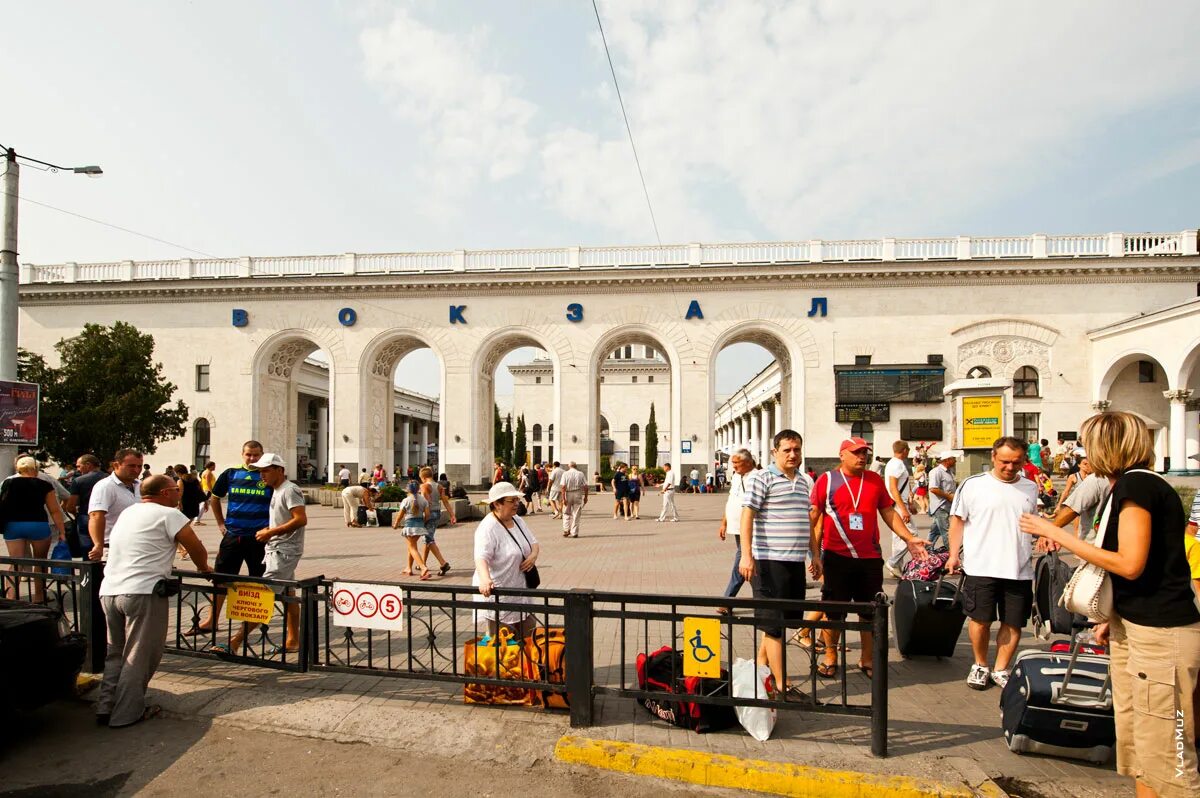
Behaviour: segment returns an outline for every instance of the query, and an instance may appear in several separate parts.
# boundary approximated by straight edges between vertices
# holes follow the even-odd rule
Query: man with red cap
[[[863,438],[853,437],[842,441],[839,451],[840,467],[818,477],[813,490],[810,513],[810,549],[812,553],[811,569],[815,578],[824,577],[822,600],[871,602],[883,589],[883,558],[880,542],[879,518],[904,541],[914,559],[924,559],[926,542],[915,535],[896,512],[893,501],[881,476],[867,469],[871,445]],[[839,632],[827,629],[822,632],[825,642],[825,655],[817,673],[826,679],[836,676]],[[869,630],[861,633],[861,656],[858,668],[871,677],[873,641]],[[843,620],[845,615],[830,611],[827,615],[830,620]],[[870,614],[860,615],[861,620],[870,620]]]

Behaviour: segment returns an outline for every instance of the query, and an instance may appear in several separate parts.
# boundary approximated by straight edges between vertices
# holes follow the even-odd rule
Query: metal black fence
[[[0,585],[5,598],[45,604],[61,612],[70,631],[84,635],[89,642],[83,668],[92,673],[102,672],[106,649],[106,629],[97,591],[104,571],[102,562],[0,557]]]
[[[689,703],[845,715],[870,719],[872,754],[887,756],[888,600],[882,593],[872,602],[790,601],[572,590],[499,589],[485,600],[474,587],[401,582],[364,582],[374,595],[397,599],[391,628],[375,628],[347,613],[338,583],[321,577],[287,581],[175,571],[181,590],[172,599],[166,651],[174,654],[296,672],[326,671],[509,688],[566,697],[572,727],[594,726],[594,698],[609,695],[641,700],[665,698],[662,692],[643,689],[636,678],[635,658],[666,646],[682,651],[690,643],[685,617],[719,618],[722,671],[715,690],[685,697]],[[71,629],[88,636],[88,670],[102,671],[106,634],[97,594],[103,563],[0,558],[0,583],[16,597],[28,600],[40,596],[42,578],[46,602],[62,611]],[[769,695],[733,696],[731,675],[738,657],[755,662],[762,628],[782,613],[789,618],[787,632],[803,628],[816,640],[825,629],[839,632],[836,677],[819,677],[817,645],[800,650],[800,664],[784,640],[782,671],[795,679]],[[507,612],[533,616],[532,627],[563,630],[565,671],[561,678],[536,664],[517,673],[501,673],[502,641],[495,621]],[[270,622],[244,625],[212,610],[233,582],[257,586],[275,592]],[[851,686],[846,637],[851,632],[873,633],[872,677],[864,690],[860,679]],[[288,640],[286,622],[289,609],[298,617],[295,638]],[[240,644],[231,650],[227,641],[244,630]],[[67,573],[42,573],[49,565]],[[494,662],[491,673],[478,662]],[[672,673],[673,684],[684,675]]]

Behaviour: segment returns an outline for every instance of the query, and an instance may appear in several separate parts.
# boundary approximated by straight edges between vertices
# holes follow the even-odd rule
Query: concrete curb
[[[555,746],[555,756],[560,761],[633,774],[658,777],[713,787],[730,788],[787,796],[820,796],[824,798],[974,798],[1004,798],[1007,794],[989,779],[974,788],[963,783],[951,784],[905,776],[888,776],[827,769],[785,763],[745,759],[723,755],[564,735]]]

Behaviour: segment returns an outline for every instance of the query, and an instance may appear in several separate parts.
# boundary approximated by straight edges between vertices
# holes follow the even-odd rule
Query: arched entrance
[[[330,418],[335,397],[334,382],[330,377],[335,367],[330,352],[319,345],[307,331],[285,330],[269,338],[260,348],[254,360],[254,378],[252,438],[260,441],[266,451],[279,453],[286,462],[288,475],[295,479],[302,478],[301,468],[310,464],[319,473],[330,465],[321,459],[328,458]],[[319,350],[320,356],[310,359]]]
[[[440,467],[439,454],[445,451],[441,407],[445,389],[444,355],[434,343],[411,331],[394,329],[378,337],[365,349],[360,365],[362,405],[360,435],[366,460],[361,466],[369,468],[380,463],[389,473],[398,468],[402,471],[428,464]]]
[[[673,430],[678,430],[678,359],[669,343],[651,330],[637,326],[625,326],[611,331],[599,340],[592,354],[589,373],[594,436],[588,443],[593,470],[604,472],[604,463],[610,466],[617,461],[641,467],[655,467],[671,461],[678,468],[678,460],[672,460]],[[656,441],[650,442],[640,433],[649,423],[652,406],[657,426]],[[638,430],[637,441],[633,440],[633,429]]]
[[[1097,398],[1100,407],[1134,413],[1144,420],[1153,437],[1155,452],[1154,469],[1163,471],[1168,450],[1168,429],[1170,422],[1170,404],[1164,393],[1170,390],[1167,372],[1156,358],[1143,352],[1129,352],[1118,358],[1106,368],[1100,380]]]

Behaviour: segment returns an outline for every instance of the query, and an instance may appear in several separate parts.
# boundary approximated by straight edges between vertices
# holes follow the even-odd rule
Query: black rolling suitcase
[[[916,655],[948,657],[953,655],[966,618],[962,608],[960,595],[963,577],[956,583],[946,583],[944,576],[936,581],[901,581],[896,590],[893,613],[897,647],[902,656],[908,657]]]
[[[1000,699],[1003,733],[1010,750],[1016,753],[1031,753],[1103,763],[1112,758],[1115,744],[1115,729],[1108,656],[1080,654],[1077,644],[1070,655],[1034,650],[1023,651],[1018,654]]]
[[[1064,589],[1075,569],[1061,560],[1057,552],[1050,552],[1036,561],[1033,587],[1034,599],[1032,622],[1035,636],[1041,639],[1047,639],[1053,634],[1072,634],[1074,630],[1089,626],[1088,619],[1084,616],[1070,612],[1059,604]]]
[[[395,510],[391,508],[385,508],[377,507],[376,512],[377,520],[380,527],[391,527]]]
[[[356,522],[363,527],[367,526],[368,520],[367,511],[365,507],[360,505],[356,510]]]

